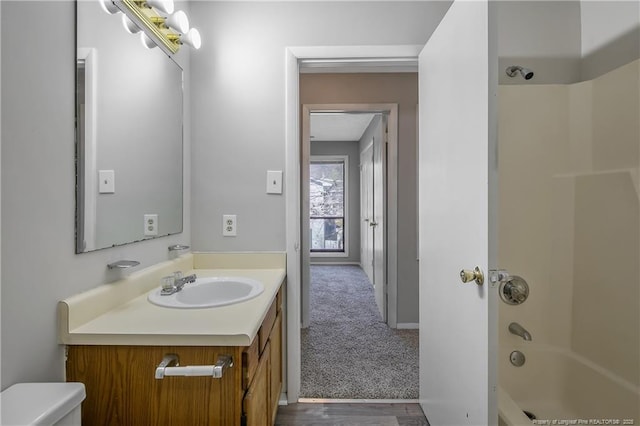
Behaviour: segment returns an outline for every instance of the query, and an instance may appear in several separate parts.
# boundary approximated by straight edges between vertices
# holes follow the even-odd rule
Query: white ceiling
[[[322,113],[318,114],[312,113],[310,121],[310,129],[311,141],[358,141],[361,137],[373,118],[377,114],[371,113]]]

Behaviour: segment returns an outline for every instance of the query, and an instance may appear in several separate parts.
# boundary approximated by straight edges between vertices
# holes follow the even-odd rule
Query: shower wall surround
[[[570,85],[502,86],[499,92],[499,174],[500,196],[499,265],[527,279],[530,286],[530,300],[519,306],[500,305],[500,340],[502,345],[511,341],[506,328],[511,321],[518,321],[531,331],[535,344],[568,351],[593,363],[631,387],[640,385],[640,208],[640,60],[636,60],[593,80]],[[592,386],[580,392],[598,392],[599,386]],[[580,378],[566,378],[577,383]]]

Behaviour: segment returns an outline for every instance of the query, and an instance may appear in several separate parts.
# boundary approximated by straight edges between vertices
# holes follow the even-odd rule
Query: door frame
[[[302,125],[300,182],[307,184],[309,180],[310,142],[310,117],[313,112],[379,112],[387,115],[387,126],[388,130],[387,149],[385,201],[385,208],[383,214],[385,225],[384,248],[386,263],[383,267],[384,273],[383,284],[386,288],[386,322],[392,328],[397,328],[397,236],[398,164],[398,105],[393,103],[367,104],[302,104]],[[308,233],[303,231],[309,224],[308,203],[308,187],[301,187],[300,213],[301,217],[301,280],[300,284],[301,294],[301,327],[306,328],[309,324],[309,312],[310,256],[307,249],[309,246]],[[395,250],[388,249],[394,246]]]
[[[368,200],[373,198],[373,188],[371,184],[373,178],[369,179],[363,172],[366,163],[370,162],[372,169],[373,158],[374,139],[368,144],[359,152],[360,160],[359,166],[360,184],[360,215],[359,219],[360,235],[360,265],[363,270],[372,283],[374,277],[373,266],[373,261],[369,258],[373,256],[373,235],[369,233],[370,227],[369,222],[372,215],[373,203]],[[367,202],[364,204],[365,198]],[[366,253],[367,257],[363,257]],[[369,173],[373,174],[372,170]]]
[[[301,378],[301,339],[300,335],[301,317],[301,237],[300,233],[301,215],[301,154],[300,133],[301,129],[299,103],[299,82],[300,60],[310,59],[334,63],[336,67],[347,67],[353,65],[353,60],[372,66],[388,66],[389,62],[401,59],[415,63],[423,45],[385,45],[383,46],[306,46],[285,48],[285,162],[286,166],[285,183],[286,204],[285,209],[286,231],[287,273],[286,348],[286,372],[285,376],[287,399],[288,403],[296,403],[299,397]],[[346,65],[335,61],[352,60]]]

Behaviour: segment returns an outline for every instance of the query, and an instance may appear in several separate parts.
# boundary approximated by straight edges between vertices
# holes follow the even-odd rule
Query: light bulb
[[[195,28],[191,28],[188,32],[181,37],[181,42],[190,46],[195,49],[200,49],[201,45],[201,37],[199,31]]]
[[[145,32],[141,32],[141,41],[144,47],[148,49],[151,49],[156,47],[156,43],[150,38],[147,36]]]
[[[187,16],[185,12],[180,9],[173,14],[165,21],[165,25],[170,28],[178,32],[179,33],[184,34],[189,31],[189,21]]]
[[[123,14],[122,17],[122,22],[123,26],[127,32],[131,34],[135,34],[141,31],[141,29],[127,16]]]

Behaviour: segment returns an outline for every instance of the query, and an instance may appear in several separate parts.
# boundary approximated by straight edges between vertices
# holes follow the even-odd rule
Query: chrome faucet
[[[510,323],[508,328],[510,332],[511,333],[518,336],[522,337],[525,341],[531,341],[532,339],[531,334],[523,327],[518,323],[517,322],[514,322]]]
[[[181,291],[186,283],[191,283],[195,282],[197,278],[195,274],[187,276],[183,276],[181,271],[176,271],[173,275],[162,277],[162,286],[161,295],[171,295]]]

